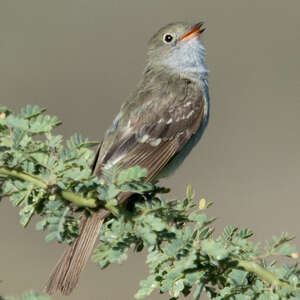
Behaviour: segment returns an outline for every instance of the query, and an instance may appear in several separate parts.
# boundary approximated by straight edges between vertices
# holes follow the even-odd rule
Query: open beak
[[[206,30],[207,29],[203,27],[204,23],[205,22],[200,22],[192,26],[192,28],[179,39],[180,43],[181,41],[185,41],[191,38],[198,36]]]

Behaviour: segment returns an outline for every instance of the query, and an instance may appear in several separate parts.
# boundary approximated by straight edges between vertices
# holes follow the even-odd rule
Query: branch
[[[245,270],[255,274],[268,283],[273,286],[285,287],[290,286],[289,284],[279,279],[276,275],[269,271],[264,268],[258,264],[254,262],[242,260],[239,260],[237,266]]]
[[[85,198],[73,192],[67,191],[60,191],[59,193],[63,199],[64,199],[71,202],[80,207],[97,208],[95,207],[100,206],[97,204],[97,200],[93,198]]]
[[[0,174],[15,178],[32,183],[34,185],[43,189],[47,190],[51,187],[48,184],[39,178],[33,175],[18,171],[6,169],[7,168],[0,168]],[[71,202],[75,204],[76,206],[81,207],[95,208],[98,206],[98,202],[96,199],[92,198],[87,198],[83,197],[80,195],[70,191],[59,191],[55,194],[59,194],[63,199]]]
[[[58,190],[57,192],[52,192],[52,194],[56,194],[61,196],[65,200],[71,202],[79,207],[96,208],[100,206],[99,201],[94,198],[86,198],[76,193],[69,191]],[[34,185],[43,189],[48,190],[51,186],[36,176],[22,172],[8,169],[4,168],[0,168],[0,178],[2,173],[4,175],[15,178],[32,183]],[[120,215],[118,209],[114,206],[107,203],[102,206],[116,216]]]
[[[39,178],[35,176],[14,170],[10,170],[5,168],[0,168],[0,174],[7,176],[12,177],[25,181],[32,183],[34,185],[43,189],[47,189],[48,187],[47,183],[46,183]]]

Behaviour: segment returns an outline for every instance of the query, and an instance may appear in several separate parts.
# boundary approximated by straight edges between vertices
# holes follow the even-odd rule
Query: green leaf
[[[176,298],[180,295],[180,292],[182,292],[184,288],[184,281],[185,280],[181,279],[176,281],[175,282],[171,291],[172,295]]]
[[[27,120],[13,116],[14,115],[10,115],[6,118],[6,122],[9,127],[14,128],[20,129],[24,131],[26,131],[28,128],[28,124],[29,124]]]
[[[286,256],[290,256],[294,253],[297,253],[297,250],[295,246],[289,244],[285,244],[280,248],[279,252],[280,254]]]
[[[47,224],[47,219],[44,219],[40,221],[36,224],[36,230],[41,231],[39,230],[44,230],[46,228]]]
[[[56,148],[60,146],[62,142],[63,138],[63,136],[61,135],[56,135],[54,136],[49,133],[48,134],[47,132],[46,137],[48,141],[48,146],[53,149],[54,148]]]
[[[261,300],[280,300],[279,296],[275,294],[272,292],[266,292],[262,294],[256,299]]]
[[[237,227],[233,226],[226,226],[223,233],[223,238],[226,240],[231,240],[233,236],[236,232],[238,229]]]
[[[196,226],[198,228],[200,228],[211,223],[215,219],[209,220],[207,216],[208,215],[202,214],[197,213],[199,212],[192,212],[188,217],[189,221],[195,222],[197,223]]]
[[[107,190],[106,193],[107,200],[108,199],[115,199],[120,192],[121,191],[112,185],[110,185]]]
[[[229,278],[233,285],[233,286],[237,286],[246,285],[248,284],[247,278],[248,272],[240,270],[235,269],[229,274]]]
[[[28,206],[24,206],[24,208],[20,210],[20,213],[19,213],[21,217],[20,222],[22,226],[26,227],[31,219],[35,212],[35,206],[33,205],[26,205]]]
[[[142,299],[148,296],[156,289],[157,285],[157,283],[155,279],[155,275],[150,275],[146,280],[142,280],[140,283],[141,287],[135,295],[136,298],[138,299]]]
[[[280,237],[274,236],[273,237],[274,242],[272,246],[273,248],[277,248],[285,243],[290,241],[294,239],[293,237],[289,237],[287,233],[282,233]]]
[[[153,245],[155,244],[157,240],[157,235],[148,227],[144,227],[140,226],[136,228],[140,237],[143,237],[144,241],[149,245]]]
[[[147,176],[147,169],[139,167],[140,166],[136,166],[120,171],[120,172],[118,176],[116,184],[119,186],[129,182],[139,181]]]
[[[78,149],[82,147],[90,147],[95,146],[99,144],[99,142],[94,142],[90,141],[86,138],[85,138],[80,135],[76,133],[75,134],[71,136],[69,140],[67,140],[67,146],[71,149]]]
[[[28,291],[30,292],[26,292],[20,297],[14,297],[10,296],[2,298],[5,300],[50,300],[50,297],[44,296],[39,295],[37,292],[33,291]],[[1,295],[0,298],[1,300]]]
[[[13,147],[16,148],[20,145],[22,141],[25,136],[26,132],[23,130],[19,128],[16,128],[13,133]],[[23,146],[25,146],[24,143]]]
[[[252,300],[253,298],[252,297],[250,298],[249,296],[241,294],[237,294],[236,296],[235,294],[234,300]]]
[[[31,133],[35,134],[46,133],[50,131],[55,127],[61,124],[57,117],[52,117],[48,115],[38,115],[38,116],[30,121],[30,125],[29,129]]]
[[[161,231],[165,229],[166,227],[165,223],[159,218],[152,215],[149,215],[144,218],[144,222],[150,225],[154,231]]]
[[[33,105],[28,105],[21,109],[21,114],[20,114],[23,118],[28,119],[35,117],[36,117],[41,114],[47,109],[40,108],[40,107],[36,105],[32,106]]]
[[[243,238],[241,239],[246,239],[252,236],[253,235],[253,231],[252,231],[248,229],[243,229],[239,231],[236,235],[236,237]]]
[[[45,238],[45,240],[47,243],[57,240],[59,237],[57,233],[58,232],[52,232],[48,234],[47,234]]]
[[[205,274],[205,272],[201,271],[197,271],[195,272],[191,272],[186,274],[185,280],[185,284],[192,287],[195,283],[203,278]]]
[[[221,243],[213,241],[214,240],[204,240],[201,245],[203,251],[208,255],[219,261],[227,258],[229,254],[229,251],[226,249],[224,247]]]

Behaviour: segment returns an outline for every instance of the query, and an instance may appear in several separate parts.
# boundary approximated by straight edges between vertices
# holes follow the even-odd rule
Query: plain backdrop
[[[300,193],[299,175],[300,163],[299,151],[300,109],[300,0],[243,0],[153,1],[47,0],[0,0],[0,103],[16,110],[29,103],[47,107],[50,114],[57,115],[64,122],[58,131],[67,137],[76,132],[95,140],[100,140],[124,100],[137,84],[143,70],[147,42],[154,32],[167,23],[180,20],[192,22],[205,21],[207,28],[204,39],[207,50],[207,61],[210,72],[211,116],[209,125],[200,143],[177,173],[162,183],[172,188],[171,197],[183,198],[187,184],[192,184],[196,190],[198,198],[203,197],[215,204],[208,212],[210,216],[217,216],[217,233],[227,224],[255,230],[255,240],[264,240],[284,231],[297,236],[295,242],[300,250],[300,229],[299,225]],[[45,244],[44,233],[35,231],[33,223],[26,231],[19,224],[18,211],[7,202],[2,200],[0,216],[1,243],[0,248],[0,295],[16,295],[30,289],[40,290],[49,273],[66,246],[53,243]],[[139,280],[147,277],[147,267],[144,262],[145,254],[131,254],[129,259],[122,265],[114,265],[103,271],[91,262],[82,274],[79,286],[69,298],[73,300],[86,299],[132,299],[138,287]],[[169,299],[156,293],[148,299]]]

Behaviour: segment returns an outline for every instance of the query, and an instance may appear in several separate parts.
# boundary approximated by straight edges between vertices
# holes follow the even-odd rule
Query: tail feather
[[[67,250],[58,262],[51,274],[46,284],[45,291],[50,295],[56,294],[69,295],[77,284],[81,272],[84,268],[92,251],[102,225],[104,220],[103,211],[99,211],[91,216],[83,218],[80,226],[81,228],[79,236]]]

